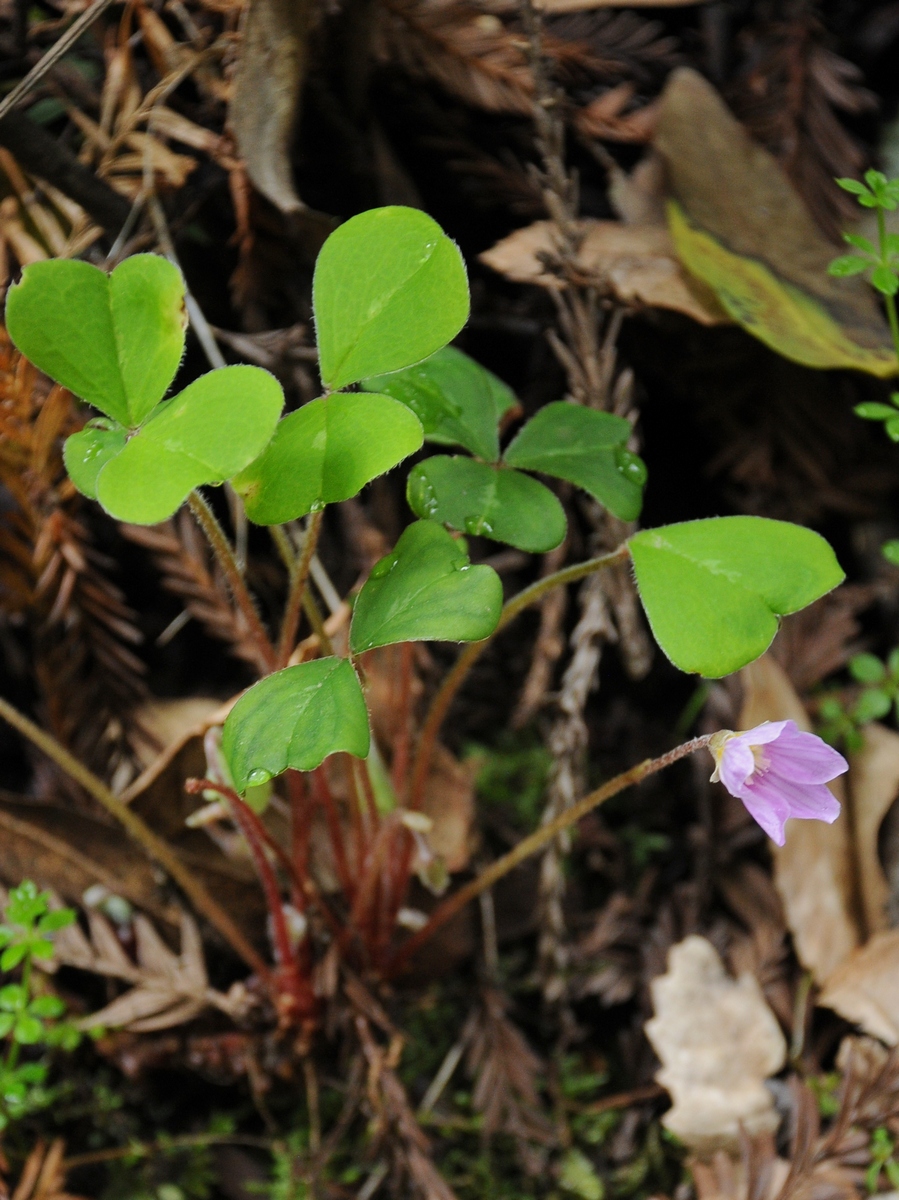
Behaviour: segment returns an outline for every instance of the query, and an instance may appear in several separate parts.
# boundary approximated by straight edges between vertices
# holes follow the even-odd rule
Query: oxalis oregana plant
[[[501,381],[449,344],[468,320],[469,298],[465,266],[457,247],[428,216],[417,210],[390,206],[360,214],[329,236],[316,264],[313,297],[323,395],[285,416],[277,379],[255,366],[231,366],[212,371],[165,399],[184,354],[184,281],[165,259],[143,253],[106,273],[84,262],[57,260],[27,266],[7,298],[8,333],[24,355],[94,410],[88,422],[65,445],[65,464],[74,485],[116,519],[145,525],[164,521],[187,502],[220,563],[269,671],[234,704],[217,743],[210,740],[208,777],[188,785],[228,813],[248,841],[271,913],[276,962],[273,972],[170,849],[85,768],[4,700],[0,711],[116,815],[275,992],[282,1017],[313,1026],[319,1004],[310,980],[316,949],[302,922],[312,910],[342,954],[385,978],[404,968],[414,950],[467,901],[605,799],[702,747],[712,751],[720,778],[777,842],[789,816],[833,820],[838,810],[824,783],[847,768],[840,755],[788,721],[696,739],[615,778],[524,841],[441,904],[412,936],[401,926],[410,875],[427,860],[427,820],[420,811],[438,731],[461,682],[490,639],[549,591],[628,560],[651,628],[662,650],[679,669],[707,677],[728,675],[765,652],[782,616],[804,608],[844,578],[831,547],[815,532],[786,522],[743,516],[700,520],[637,532],[611,553],[566,567],[505,600],[500,578],[490,566],[471,562],[465,535],[479,535],[531,552],[549,551],[566,537],[566,514],[547,481],[565,480],[628,522],[639,516],[646,467],[627,447],[632,431],[627,420],[560,400],[520,424],[514,395]],[[426,443],[448,450],[422,459],[409,471],[407,493],[414,519],[354,597],[345,650],[336,653],[308,582],[327,505],[351,498],[376,477],[398,466]],[[437,690],[415,742],[395,745],[389,773],[372,741],[363,658],[371,650],[418,640],[468,643]],[[229,482],[251,522],[269,527],[291,574],[280,630],[272,637],[256,608],[229,540],[202,491]],[[309,826],[315,805],[325,811],[343,903],[336,907],[320,895],[309,870]],[[294,825],[290,846],[277,844],[260,818],[274,781],[282,778]],[[337,753],[353,764],[348,814],[331,794],[323,763]],[[317,636],[304,661],[293,660],[303,613]],[[301,541],[291,534],[306,519]]]

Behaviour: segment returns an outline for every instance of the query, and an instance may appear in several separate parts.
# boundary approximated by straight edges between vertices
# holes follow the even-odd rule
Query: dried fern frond
[[[102,1026],[121,1028],[134,1032],[151,1032],[173,1027],[191,1020],[206,1008],[212,1006],[234,1017],[243,1015],[248,1007],[248,995],[239,983],[226,995],[209,986],[199,929],[187,912],[181,915],[181,954],[176,956],[164,943],[149,920],[138,913],[134,920],[136,963],[126,954],[111,925],[101,914],[91,911],[89,915],[90,940],[75,923],[58,932],[54,940],[54,962],[131,983],[133,987],[99,1011],[81,1020],[80,1025],[86,1029]]]
[[[376,56],[382,63],[400,67],[413,77],[430,80],[469,105],[496,113],[530,115],[533,109],[533,79],[527,44],[515,21],[515,10],[502,5],[491,11],[469,0],[389,0],[381,7],[374,45]],[[650,80],[661,65],[672,65],[673,41],[659,36],[659,26],[630,14],[589,13],[561,17],[548,24],[543,46],[548,60],[573,102],[571,116],[584,134],[624,140],[645,140],[651,129],[647,118],[634,119],[643,110],[633,103],[633,93],[617,94],[601,113],[586,114],[612,83]]]
[[[496,988],[488,988],[483,991],[480,1004],[469,1019],[462,1037],[468,1044],[467,1063],[469,1071],[476,1079],[472,1100],[476,1110],[483,1114],[485,1137],[503,1132],[514,1137],[523,1166],[531,1174],[538,1174],[545,1166],[545,1154],[538,1149],[555,1143],[553,1126],[543,1111],[536,1080],[544,1066],[508,1015],[508,999]]]
[[[208,547],[188,512],[182,510],[175,518],[155,526],[122,525],[121,530],[127,538],[150,552],[162,576],[163,587],[183,599],[187,613],[201,624],[211,636],[226,643],[235,656],[254,665],[263,675],[269,667],[261,656],[258,645],[249,632],[243,615],[232,605],[224,578],[212,562]]]
[[[834,177],[859,175],[865,165],[866,153],[840,120],[840,113],[855,115],[877,107],[876,97],[862,85],[861,71],[824,44],[825,31],[813,14],[804,8],[793,17],[760,25],[746,37],[748,65],[739,77],[731,98],[737,113],[754,135],[779,159],[825,233],[838,241],[843,226],[858,215],[853,199],[835,185]]]
[[[54,735],[91,766],[109,777],[131,765],[131,714],[144,697],[143,664],[131,648],[143,640],[121,592],[106,576],[112,562],[97,550],[80,515],[81,500],[65,474],[61,453],[62,440],[82,425],[68,392],[52,386],[14,350],[4,331],[0,330],[0,486],[8,498],[0,517],[0,611],[20,619],[30,634],[44,718]]]

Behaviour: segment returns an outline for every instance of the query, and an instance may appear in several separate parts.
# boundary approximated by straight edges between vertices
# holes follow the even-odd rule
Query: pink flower
[[[721,781],[730,793],[741,800],[750,814],[779,846],[785,843],[784,825],[788,818],[819,819],[831,824],[840,813],[840,805],[825,784],[848,770],[848,764],[842,755],[813,734],[800,731],[793,720],[766,723],[745,732],[720,731],[713,736],[709,746],[717,765],[711,781]]]

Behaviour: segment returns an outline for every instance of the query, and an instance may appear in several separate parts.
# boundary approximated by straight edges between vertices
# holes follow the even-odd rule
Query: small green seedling
[[[324,507],[349,498],[428,442],[468,453],[434,455],[412,467],[407,496],[417,518],[373,569],[355,599],[347,657],[330,656],[288,667],[292,643],[270,656],[283,668],[262,679],[236,704],[224,726],[221,754],[239,795],[289,769],[309,772],[337,750],[364,758],[371,746],[368,715],[355,659],[372,648],[417,640],[480,642],[496,631],[503,608],[502,582],[491,566],[471,563],[463,534],[484,535],[531,552],[549,550],[565,538],[566,518],[559,500],[534,473],[580,487],[621,520],[634,520],[640,512],[646,467],[628,448],[632,426],[617,416],[561,401],[541,407],[502,450],[500,432],[518,406],[508,386],[449,343],[468,320],[469,296],[465,265],[457,247],[428,215],[395,205],[363,213],[342,224],[323,245],[313,274],[313,304],[323,395],[282,418],[283,395],[275,378],[254,366],[231,366],[209,372],[166,401],[184,350],[184,284],[176,268],[155,255],[136,255],[108,275],[84,262],[57,260],[29,265],[6,300],[10,337],[34,363],[101,413],[65,443],[65,463],[75,485],[117,518],[147,524],[167,519],[196,488],[230,481],[252,522],[276,526],[312,514],[286,642],[294,632]],[[631,558],[639,593],[658,643],[678,668],[712,678],[737,670],[768,648],[781,616],[803,607],[838,584],[844,576],[828,544],[809,529],[756,517],[728,517],[690,522],[635,534],[620,553]],[[236,594],[246,590],[223,535],[198,495],[192,504]],[[268,637],[247,594],[243,610],[264,642]]]
[[[33,968],[36,961],[49,960],[53,953],[53,934],[75,922],[75,912],[70,909],[50,910],[50,893],[38,891],[33,882],[27,880],[9,893],[0,928],[0,972],[20,971],[20,980],[0,986],[0,1038],[6,1039],[6,1054],[0,1066],[0,1129],[4,1129],[9,1123],[49,1104],[54,1095],[45,1085],[50,1064],[41,1060],[19,1061],[23,1046],[73,1051],[82,1036],[74,1026],[60,1019],[64,1015],[65,1005],[56,995],[36,991]]]
[[[836,179],[837,185],[854,195],[861,207],[876,211],[878,240],[876,245],[869,239],[859,234],[843,233],[844,240],[857,252],[838,257],[829,265],[829,273],[837,278],[865,274],[872,285],[883,297],[895,351],[899,360],[899,320],[895,298],[899,288],[899,234],[886,232],[885,213],[895,211],[899,205],[899,180],[889,180],[881,172],[870,170],[864,175],[864,182],[849,178]],[[865,402],[853,408],[857,415],[868,420],[881,421],[888,436],[894,441],[899,441],[899,393],[893,392],[890,397],[891,404]]]
[[[877,1192],[882,1174],[886,1176],[889,1184],[893,1190],[899,1189],[899,1162],[895,1159],[896,1145],[894,1139],[885,1127],[878,1127],[872,1133],[869,1148],[871,1162],[865,1173],[865,1185],[868,1192],[872,1195]]]

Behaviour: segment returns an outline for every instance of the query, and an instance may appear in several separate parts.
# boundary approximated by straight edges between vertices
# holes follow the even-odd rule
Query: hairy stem
[[[105,784],[57,741],[4,699],[0,697],[0,716],[58,765],[67,775],[78,783],[114,817],[149,856],[171,876],[196,908],[218,931],[250,968],[267,981],[270,973],[266,964],[229,915],[209,893],[191,869],[184,865],[170,846],[161,838],[135,813],[108,789]]]
[[[233,550],[212,509],[199,491],[193,490],[188,497],[188,504],[224,573],[233,598],[244,617],[251,635],[257,644],[268,670],[274,670],[276,663],[276,653],[248,590]]]
[[[392,972],[400,970],[416,950],[472,900],[521,863],[554,840],[560,833],[583,818],[602,803],[629,787],[660,771],[700,749],[707,748],[713,735],[705,735],[683,744],[655,759],[648,759],[613,778],[525,838],[510,851],[484,869],[479,875],[440,904],[425,925],[400,948],[391,965]]]
[[[624,561],[629,557],[628,543],[624,543],[615,550],[607,554],[569,566],[537,580],[508,601],[503,608],[496,628],[490,638],[469,645],[460,655],[433,698],[420,735],[409,791],[409,804],[413,809],[420,806],[438,732],[455,696],[470,670],[490,641],[494,637],[525,609],[541,600],[553,588],[583,579],[597,571]]]
[[[324,509],[311,513],[307,526],[300,556],[292,573],[289,594],[282,622],[277,654],[277,664],[280,669],[286,666],[294,647],[301,613],[303,608],[307,581],[312,558],[316,549],[321,529]]]

